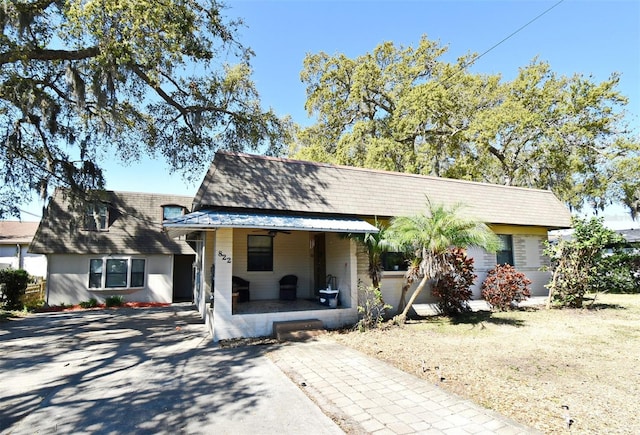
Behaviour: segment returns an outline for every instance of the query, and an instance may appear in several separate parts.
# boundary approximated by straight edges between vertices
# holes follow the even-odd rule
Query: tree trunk
[[[551,284],[549,287],[549,292],[546,305],[546,308],[550,310],[552,303],[555,291],[556,281],[558,268],[556,266],[556,268],[553,272]]]
[[[401,314],[403,310],[406,305],[406,294],[411,284],[405,283],[402,288],[400,299],[398,305],[396,314],[399,315]]]
[[[412,295],[409,301],[400,315],[399,314],[398,323],[403,323],[406,321],[406,317],[415,300],[424,288],[430,279],[428,276],[424,276],[416,289]]]

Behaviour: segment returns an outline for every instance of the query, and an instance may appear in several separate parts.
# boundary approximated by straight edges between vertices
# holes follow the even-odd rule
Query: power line
[[[16,210],[17,210],[21,213],[23,213],[41,219],[42,217],[41,215],[35,214],[33,213],[18,207],[15,207]],[[0,206],[4,206],[5,207],[10,208],[14,207],[14,206],[8,203],[0,201]]]
[[[444,84],[450,79],[454,77],[459,73],[471,66],[484,56],[508,40],[549,12],[558,6],[566,0],[560,0],[551,6],[523,25],[479,55],[472,60],[468,63],[464,64],[461,68],[443,81]]]

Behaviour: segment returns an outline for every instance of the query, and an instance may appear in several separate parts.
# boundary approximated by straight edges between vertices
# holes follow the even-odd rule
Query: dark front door
[[[193,301],[193,264],[195,260],[195,255],[174,255],[173,286],[173,302],[188,302]]]
[[[314,295],[319,295],[319,290],[326,288],[326,257],[325,234],[318,234],[314,236]]]

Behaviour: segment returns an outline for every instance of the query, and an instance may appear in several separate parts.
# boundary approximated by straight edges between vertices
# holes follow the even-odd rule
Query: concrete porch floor
[[[317,299],[307,299],[285,300],[271,299],[269,300],[255,300],[235,304],[233,314],[235,315],[264,313],[287,312],[303,311],[322,310],[329,310],[340,309],[341,307],[334,308],[321,304]]]

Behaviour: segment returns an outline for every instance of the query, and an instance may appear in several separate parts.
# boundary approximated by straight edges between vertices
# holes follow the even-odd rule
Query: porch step
[[[282,321],[273,322],[273,335],[280,341],[288,341],[303,340],[315,337],[324,333],[325,331],[322,321],[318,319],[308,319],[304,320]]]

